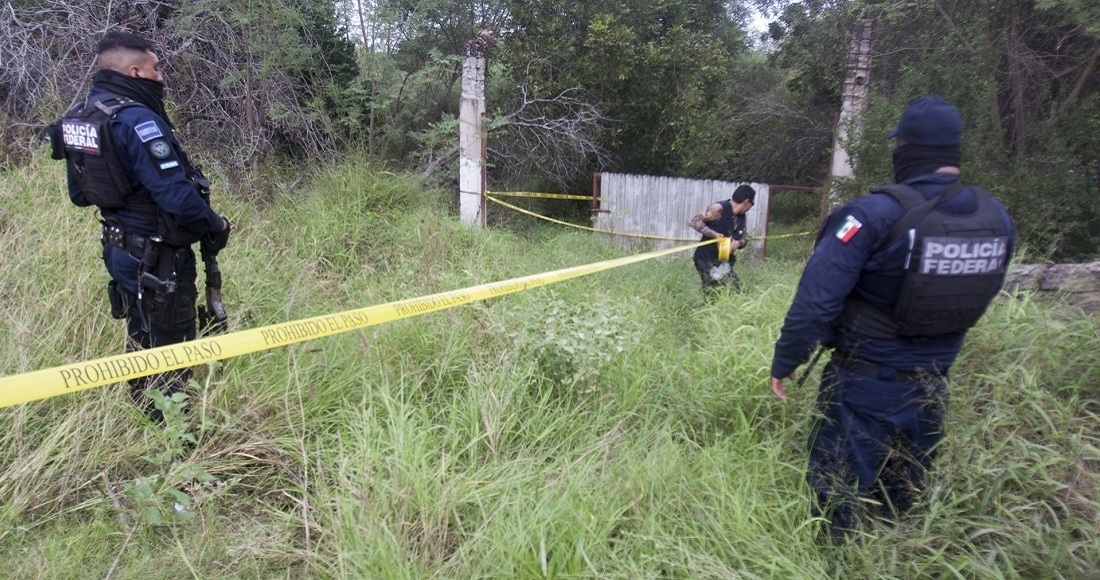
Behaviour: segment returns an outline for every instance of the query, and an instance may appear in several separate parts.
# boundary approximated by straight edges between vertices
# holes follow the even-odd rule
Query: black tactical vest
[[[873,192],[890,194],[905,207],[907,213],[892,227],[883,250],[905,236],[909,241],[901,290],[894,311],[890,313],[853,295],[846,302],[837,324],[865,335],[882,338],[909,337],[929,337],[965,331],[978,321],[1000,289],[1008,258],[1009,235],[1001,213],[989,192],[973,186],[963,186],[956,182],[935,199],[928,200],[915,189],[901,184],[886,186]],[[978,199],[978,209],[970,214],[949,214],[936,208],[965,188],[970,189]]]
[[[742,215],[734,215],[731,199],[718,202],[722,207],[722,214],[719,220],[712,224],[707,224],[710,228],[723,235],[737,239],[743,238],[746,225],[746,217]],[[696,248],[696,257],[706,259],[712,262],[718,262],[718,247],[716,243]],[[700,241],[706,241],[712,239],[702,234]],[[730,262],[735,261],[731,251]]]
[[[145,105],[131,99],[108,93],[102,93],[91,97],[69,109],[56,126],[50,127],[55,159],[63,156],[70,172],[88,201],[97,206],[106,209],[126,209],[147,215],[154,221],[158,220],[159,208],[149,194],[135,192],[121,163],[109,129],[109,122],[122,108]]]

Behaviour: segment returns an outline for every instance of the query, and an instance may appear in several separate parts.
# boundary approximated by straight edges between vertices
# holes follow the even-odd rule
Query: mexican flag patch
[[[843,223],[836,233],[836,237],[843,243],[848,243],[858,232],[862,226],[861,222],[851,215],[848,215]]]

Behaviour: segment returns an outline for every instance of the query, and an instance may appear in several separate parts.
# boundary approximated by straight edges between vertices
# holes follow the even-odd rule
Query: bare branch
[[[597,139],[610,127],[610,120],[599,107],[587,101],[578,89],[568,89],[551,96],[542,97],[532,96],[531,88],[525,83],[517,87],[519,98],[512,111],[499,118],[492,126],[493,143],[502,145],[491,149],[491,157],[496,164],[508,167],[511,173],[506,179],[535,174],[545,176],[560,186],[566,187],[580,176],[587,175],[593,167],[598,169],[608,162],[608,153]]]

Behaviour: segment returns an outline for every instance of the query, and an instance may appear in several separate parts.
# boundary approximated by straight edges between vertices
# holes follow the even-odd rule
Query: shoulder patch
[[[840,227],[836,232],[836,236],[841,242],[846,244],[854,238],[854,237],[862,227],[862,223],[852,215],[848,215]]]
[[[171,155],[172,151],[170,146],[166,140],[162,139],[159,139],[149,144],[149,149],[152,156],[158,159],[166,159]]]
[[[143,143],[144,143],[156,138],[163,137],[163,134],[160,129],[154,121],[150,120],[139,124],[134,127],[135,132]]]

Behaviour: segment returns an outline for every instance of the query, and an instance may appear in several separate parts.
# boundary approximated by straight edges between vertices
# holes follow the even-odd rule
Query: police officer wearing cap
[[[930,466],[941,435],[947,399],[946,379],[968,331],[998,292],[1014,249],[1014,225],[1002,206],[983,190],[960,182],[962,121],[958,110],[940,97],[928,97],[912,102],[888,137],[897,139],[892,159],[896,184],[882,187],[841,207],[826,218],[813,253],[807,262],[775,348],[771,368],[771,392],[785,403],[785,383],[818,346],[831,347],[834,351],[822,374],[817,403],[822,418],[810,440],[808,482],[817,496],[817,509],[829,519],[832,539],[846,538],[867,515],[863,497],[879,501],[881,515],[892,518],[910,507],[923,487],[923,474]]]
[[[730,238],[729,245],[728,259],[721,259],[718,244],[710,244],[696,248],[693,258],[694,264],[700,276],[704,293],[708,300],[712,298],[716,290],[722,287],[731,287],[736,290],[740,289],[739,279],[733,269],[736,259],[732,252],[746,245],[746,213],[753,207],[755,198],[755,189],[748,185],[741,185],[735,189],[730,199],[713,203],[703,212],[692,217],[688,225],[702,234],[701,241],[712,239]]]
[[[194,339],[196,335],[196,260],[191,244],[201,241],[206,249],[215,253],[226,246],[231,224],[209,207],[209,184],[175,138],[164,105],[164,80],[153,44],[134,33],[110,32],[97,44],[97,70],[88,97],[72,106],[58,123],[50,127],[54,158],[66,160],[69,196],[75,206],[97,206],[103,226],[103,259],[111,279],[108,289],[113,317],[127,319],[127,350],[150,348]],[[183,389],[191,374],[186,370],[130,381],[133,400],[156,420],[162,418],[145,394],[149,387],[168,395]]]

